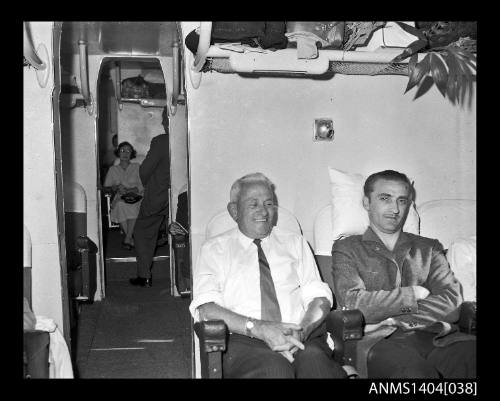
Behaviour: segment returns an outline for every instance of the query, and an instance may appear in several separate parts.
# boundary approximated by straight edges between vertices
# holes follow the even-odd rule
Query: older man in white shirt
[[[226,378],[345,378],[345,372],[332,358],[332,352],[327,344],[324,320],[332,305],[332,294],[327,284],[321,281],[311,250],[302,236],[273,227],[276,215],[276,198],[273,183],[261,173],[254,173],[238,179],[231,188],[228,210],[238,227],[206,241],[203,245],[193,275],[194,286],[193,290],[194,298],[190,306],[190,310],[195,320],[223,319],[228,326],[230,333],[227,350],[223,358],[223,373]]]

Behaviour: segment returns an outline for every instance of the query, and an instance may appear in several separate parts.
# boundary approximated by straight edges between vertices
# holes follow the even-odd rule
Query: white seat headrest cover
[[[215,215],[209,222],[207,225],[205,238],[208,239],[234,228],[237,224],[232,218],[227,210],[223,210]],[[278,207],[278,220],[276,224],[279,228],[291,231],[302,235],[302,231],[299,223],[292,213],[283,207]]]

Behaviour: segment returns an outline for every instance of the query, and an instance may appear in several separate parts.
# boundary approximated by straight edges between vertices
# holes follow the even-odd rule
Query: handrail
[[[23,21],[23,48],[24,56],[31,66],[38,70],[45,70],[47,67],[46,63],[43,62],[36,52],[30,32],[29,23],[28,21]]]
[[[81,86],[82,94],[86,103],[86,104],[90,106],[91,100],[90,96],[88,79],[87,60],[87,42],[84,40],[78,40],[79,51],[80,73],[80,82]]]
[[[173,56],[172,59],[173,67],[172,71],[173,77],[173,86],[172,91],[171,104],[170,109],[171,115],[175,115],[177,108],[177,103],[179,95],[180,89],[180,80],[179,57],[179,45],[178,41],[174,41],[172,45]]]
[[[121,99],[121,66],[119,62],[115,62],[115,89],[117,102],[120,103]]]
[[[212,22],[210,21],[201,21],[200,26],[199,41],[196,54],[192,68],[195,72],[200,72],[205,62],[207,55],[207,53],[210,47],[211,36]]]

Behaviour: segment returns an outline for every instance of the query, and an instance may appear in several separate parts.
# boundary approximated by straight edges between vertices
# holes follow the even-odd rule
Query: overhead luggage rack
[[[393,63],[388,65],[387,63],[378,63],[356,62],[332,61],[328,60],[328,67],[322,74],[335,73],[347,75],[408,75],[408,63]],[[209,72],[213,71],[221,73],[243,73],[243,71],[235,71],[228,58],[208,58],[201,72]],[[273,71],[275,74],[296,76],[301,75],[313,75],[294,71],[288,72],[284,69],[279,71]],[[271,71],[246,71],[249,73],[268,73]]]
[[[162,108],[166,106],[167,104],[167,100],[165,99],[142,98],[141,98],[120,98],[120,102],[125,103],[135,103],[139,104],[144,107],[158,107]]]
[[[210,45],[212,22],[201,22],[199,33],[199,39],[197,51],[195,56],[188,52],[189,73],[193,87],[199,88],[202,72],[214,71],[222,73],[255,74],[263,74],[312,77],[332,73],[352,75],[408,75],[408,58],[397,63],[391,61],[404,50],[400,47],[381,47],[373,51],[359,50],[349,51],[330,49],[318,49],[318,58],[310,59],[299,59],[295,48],[288,48],[275,51],[251,48],[247,46],[235,46],[227,43]],[[418,61],[424,58],[426,54],[418,54]]]

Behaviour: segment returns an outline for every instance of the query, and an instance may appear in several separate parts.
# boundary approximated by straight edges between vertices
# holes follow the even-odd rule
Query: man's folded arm
[[[426,298],[418,301],[418,314],[451,323],[456,322],[459,316],[459,308],[463,300],[460,283],[454,275],[444,254],[442,245],[436,240],[434,248],[433,246],[431,264],[428,279],[423,285],[431,292]]]
[[[386,290],[368,291],[363,280],[359,274],[355,264],[349,256],[343,252],[334,249],[332,253],[332,264],[335,293],[339,305],[348,309],[359,309],[363,314],[367,323],[377,323],[387,318],[403,314],[416,313],[418,309],[417,299],[414,288],[411,286],[397,288],[393,290]]]

